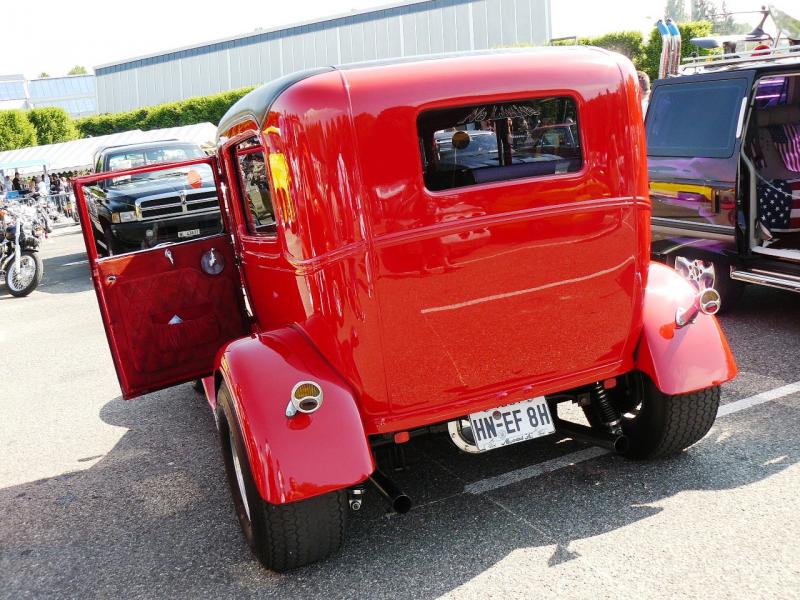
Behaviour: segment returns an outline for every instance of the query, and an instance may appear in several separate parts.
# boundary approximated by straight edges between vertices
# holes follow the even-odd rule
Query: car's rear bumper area
[[[111,231],[118,251],[132,251],[152,247],[158,244],[179,242],[220,233],[222,229],[221,217],[219,211],[209,213],[197,214],[189,214],[156,221],[140,221],[112,224]],[[194,230],[199,230],[191,235],[180,235],[184,232],[190,232]]]

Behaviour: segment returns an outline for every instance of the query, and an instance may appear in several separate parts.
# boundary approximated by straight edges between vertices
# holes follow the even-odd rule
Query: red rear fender
[[[232,341],[217,356],[217,371],[229,389],[247,450],[254,479],[262,498],[271,503],[279,504],[295,501],[351,486],[365,480],[374,470],[373,458],[356,401],[350,388],[331,368],[300,332],[290,328]],[[294,385],[305,380],[316,382],[323,389],[323,403],[314,414],[298,414],[290,418],[285,415]]]
[[[645,297],[643,317],[644,323],[636,358],[636,368],[648,375],[662,392],[670,395],[687,393],[720,384],[733,378],[737,372],[737,367],[725,337],[715,317],[700,313],[692,323],[681,328],[676,327],[675,320],[677,308],[691,306],[694,293],[693,287],[670,268],[658,263],[651,263]]]

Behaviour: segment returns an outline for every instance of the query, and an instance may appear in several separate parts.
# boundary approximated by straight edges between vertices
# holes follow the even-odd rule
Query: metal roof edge
[[[325,17],[307,20],[235,35],[158,52],[150,53],[130,58],[109,62],[94,66],[95,74],[97,70],[162,56],[178,53],[184,51],[202,48],[228,42],[291,29],[352,17],[389,10],[396,8],[432,2],[437,0],[404,0],[372,8],[340,13]]]

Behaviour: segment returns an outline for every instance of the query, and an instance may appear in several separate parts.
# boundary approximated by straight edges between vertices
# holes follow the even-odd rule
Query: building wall
[[[306,68],[378,59],[492,48],[522,44],[542,45],[550,38],[550,0],[426,0],[275,30],[266,31],[195,47],[103,66],[96,67],[98,107],[100,112],[116,112],[263,83],[287,73]]]

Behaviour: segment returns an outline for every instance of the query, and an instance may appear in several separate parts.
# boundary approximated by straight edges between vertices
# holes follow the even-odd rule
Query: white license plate
[[[178,237],[181,238],[185,238],[194,237],[200,235],[200,230],[199,228],[197,229],[193,229],[189,230],[181,231],[178,232]]]
[[[543,436],[553,433],[555,429],[545,397],[537,397],[513,404],[468,415],[476,446],[480,451],[484,451]]]

